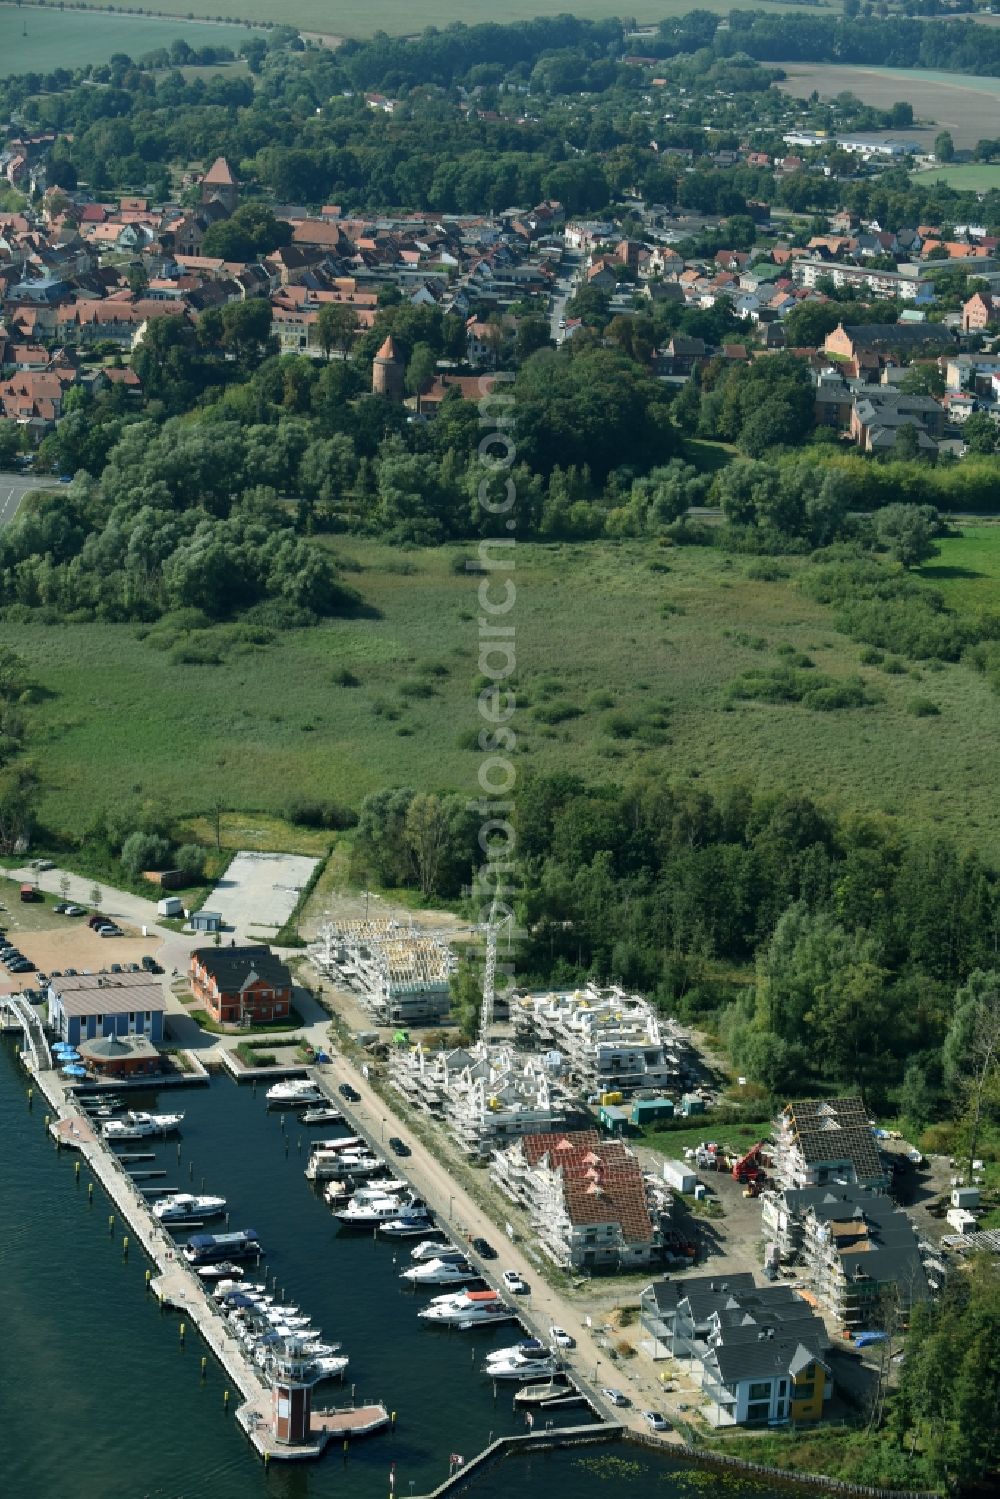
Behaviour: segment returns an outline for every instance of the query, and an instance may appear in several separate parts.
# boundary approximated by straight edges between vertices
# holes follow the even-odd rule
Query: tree
[[[68,901],[70,888],[71,884],[69,876],[65,872],[60,875],[59,884],[59,889],[63,902]]]
[[[406,371],[406,389],[409,394],[418,395],[428,388],[434,379],[437,367],[437,361],[434,351],[430,345],[424,342],[418,342],[414,347]]]
[[[259,354],[270,336],[272,311],[269,301],[262,299],[250,299],[246,301],[227,303],[222,309],[223,345],[230,349],[240,361]]]
[[[920,452],[918,430],[914,422],[907,422],[900,426],[897,431],[892,455],[900,461],[912,461],[918,457]]]
[[[343,358],[347,358],[357,327],[357,313],[353,307],[344,303],[325,303],[320,308],[317,314],[315,327],[316,339],[328,360],[333,349],[339,350]]]
[[[514,344],[514,358],[517,363],[522,363],[538,350],[548,346],[550,342],[550,328],[548,322],[542,317],[529,316],[519,319]]]
[[[957,992],[953,1018],[942,1049],[942,1056],[946,1081],[964,1102],[968,1129],[968,1154],[970,1174],[977,1149],[985,1099],[998,1076],[1000,1065],[1000,972],[976,970],[970,974],[966,984]]]
[[[996,451],[1000,437],[1000,429],[987,412],[973,412],[962,425],[962,438],[969,452],[984,455],[991,455]]]
[[[897,503],[886,506],[877,512],[874,519],[876,535],[879,543],[889,554],[892,559],[908,570],[936,555],[938,550],[932,539],[939,524],[939,517],[933,507]]]
[[[205,851],[200,845],[192,844],[183,844],[178,847],[173,856],[173,865],[184,877],[187,882],[192,883],[202,878],[204,874],[205,862]]]
[[[933,149],[936,159],[946,163],[952,161],[955,155],[955,149],[953,139],[949,131],[943,130],[935,137]]]
[[[171,846],[166,839],[156,834],[135,830],[125,841],[121,850],[121,862],[125,870],[133,880],[138,879],[143,872],[163,867],[170,860]]]
[[[447,821],[444,808],[439,798],[433,794],[418,793],[413,798],[405,814],[404,837],[414,865],[422,895],[428,896],[435,890],[447,832]]]
[[[96,883],[91,888],[89,895],[90,904],[93,906],[95,912],[99,911],[102,903],[103,895],[100,885]]]

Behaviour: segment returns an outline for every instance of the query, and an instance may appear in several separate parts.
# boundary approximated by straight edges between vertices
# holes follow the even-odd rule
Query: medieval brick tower
[[[372,373],[372,392],[396,403],[401,403],[404,395],[404,362],[398,347],[391,336],[385,339],[374,358]]]

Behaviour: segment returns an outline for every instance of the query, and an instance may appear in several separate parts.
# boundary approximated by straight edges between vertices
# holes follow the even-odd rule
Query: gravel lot
[[[319,861],[315,858],[298,855],[241,851],[235,856],[205,904],[205,910],[221,913],[224,928],[235,935],[237,941],[272,936],[290,917],[298,900],[301,889],[308,881]]]

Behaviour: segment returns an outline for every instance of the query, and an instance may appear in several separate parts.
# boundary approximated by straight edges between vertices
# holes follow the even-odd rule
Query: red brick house
[[[971,298],[964,303],[962,310],[962,332],[979,331],[984,330],[990,323],[1000,320],[1000,303],[987,293],[976,292]]]
[[[289,968],[273,954],[267,945],[195,949],[191,954],[189,975],[192,994],[217,1023],[250,1025],[289,1018],[293,985]]]

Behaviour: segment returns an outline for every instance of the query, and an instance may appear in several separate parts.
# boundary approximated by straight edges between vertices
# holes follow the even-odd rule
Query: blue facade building
[[[162,988],[155,976],[145,973],[123,973],[67,976],[53,980],[48,989],[49,1022],[60,1038],[75,1047],[86,1041],[111,1036],[144,1036],[154,1044],[162,1041],[166,1003]]]

